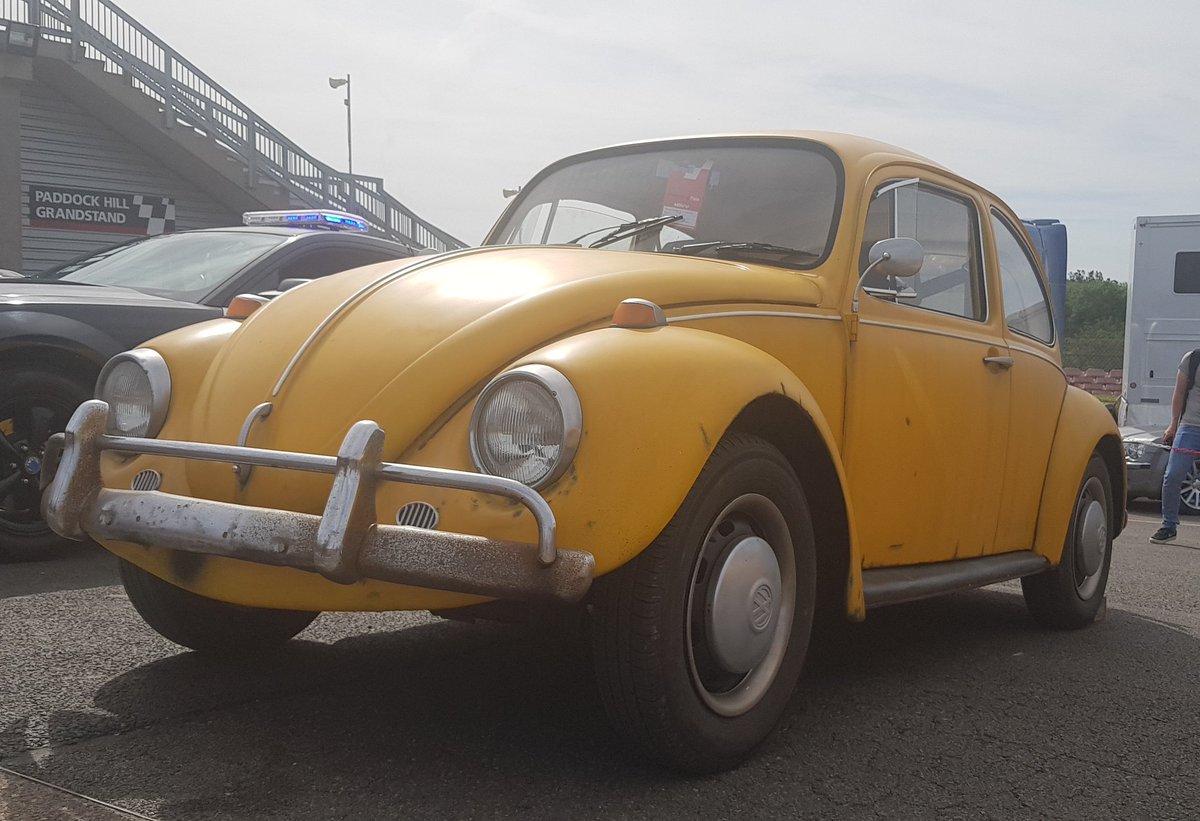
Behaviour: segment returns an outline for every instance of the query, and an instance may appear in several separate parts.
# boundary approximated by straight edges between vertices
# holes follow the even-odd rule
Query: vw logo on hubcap
[[[769,584],[763,583],[758,586],[754,592],[752,602],[751,625],[756,632],[761,632],[767,628],[773,616],[773,592]]]

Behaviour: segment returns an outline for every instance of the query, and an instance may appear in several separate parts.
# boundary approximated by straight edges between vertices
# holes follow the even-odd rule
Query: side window
[[[1026,242],[1021,241],[1013,227],[993,209],[991,219],[1001,276],[1002,292],[1007,326],[1012,331],[1031,337],[1048,345],[1054,342],[1054,330],[1047,297]]]
[[[928,184],[895,180],[886,183],[878,189],[868,209],[859,269],[865,270],[870,247],[879,240],[891,237],[910,237],[920,241],[925,251],[924,265],[917,275],[894,282],[885,282],[882,277],[868,276],[865,287],[899,291],[901,303],[929,310],[979,321],[986,318],[986,303],[978,215],[972,200]]]
[[[397,258],[399,256],[376,248],[354,247],[338,244],[302,253],[282,266],[279,276],[280,280],[290,278],[318,278],[349,269]]]
[[[1181,251],[1176,254],[1174,276],[1174,292],[1178,294],[1191,294],[1200,293],[1200,252],[1192,251]]]

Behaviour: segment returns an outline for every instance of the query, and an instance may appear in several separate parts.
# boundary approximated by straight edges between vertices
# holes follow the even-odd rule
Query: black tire
[[[41,461],[46,441],[51,434],[63,430],[77,406],[91,396],[91,389],[64,375],[27,368],[0,371],[0,561],[25,561],[50,559],[71,542],[52,531],[41,516],[39,483]]]
[[[1106,464],[1099,455],[1094,454],[1089,462],[1078,490],[1065,544],[1059,564],[1039,574],[1022,578],[1022,589],[1027,606],[1034,619],[1043,626],[1055,629],[1079,629],[1092,624],[1103,606],[1112,553],[1113,513],[1111,484]]]
[[[657,539],[633,561],[596,581],[593,597],[591,635],[598,687],[604,707],[619,734],[646,756],[675,770],[708,774],[737,766],[773,731],[794,690],[808,649],[816,598],[816,554],[810,513],[798,478],[780,452],[764,440],[744,434],[731,434],[719,443],[679,510]],[[729,655],[761,641],[771,642],[763,657],[729,663]],[[759,600],[772,556],[779,570],[778,587]],[[729,598],[717,595],[738,567],[753,568],[741,581],[732,581]],[[759,550],[757,562],[745,563],[750,548]],[[731,602],[740,602],[735,610],[721,609]],[[716,619],[717,611],[734,617]]]
[[[172,642],[197,651],[227,655],[243,655],[276,647],[289,640],[306,628],[318,616],[316,612],[282,610],[247,607],[225,603],[195,594],[171,584],[127,561],[120,560],[120,576],[130,602],[150,627]]]

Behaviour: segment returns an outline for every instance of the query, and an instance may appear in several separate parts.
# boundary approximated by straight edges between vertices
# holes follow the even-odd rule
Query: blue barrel
[[[1028,232],[1036,249],[1040,256],[1050,284],[1057,338],[1062,339],[1065,335],[1064,323],[1067,268],[1067,227],[1056,219],[1035,219],[1022,221]]]

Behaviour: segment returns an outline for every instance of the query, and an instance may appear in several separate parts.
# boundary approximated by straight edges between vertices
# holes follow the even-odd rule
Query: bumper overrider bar
[[[93,399],[78,407],[64,433],[56,435],[47,447],[44,474],[50,480],[42,501],[45,519],[58,534],[75,539],[93,537],[314,571],[342,585],[369,579],[506,599],[572,602],[583,598],[594,576],[594,559],[591,553],[557,548],[555,515],[539,493],[514,480],[468,472],[382,462],[384,431],[371,421],[359,421],[351,427],[336,457],[241,447],[107,435],[108,404]],[[323,473],[335,478],[322,516],[192,498],[153,491],[117,490],[101,486],[100,457],[104,451],[162,456]],[[374,491],[381,480],[489,493],[515,500],[530,511],[538,523],[538,546],[405,526],[377,524]]]

